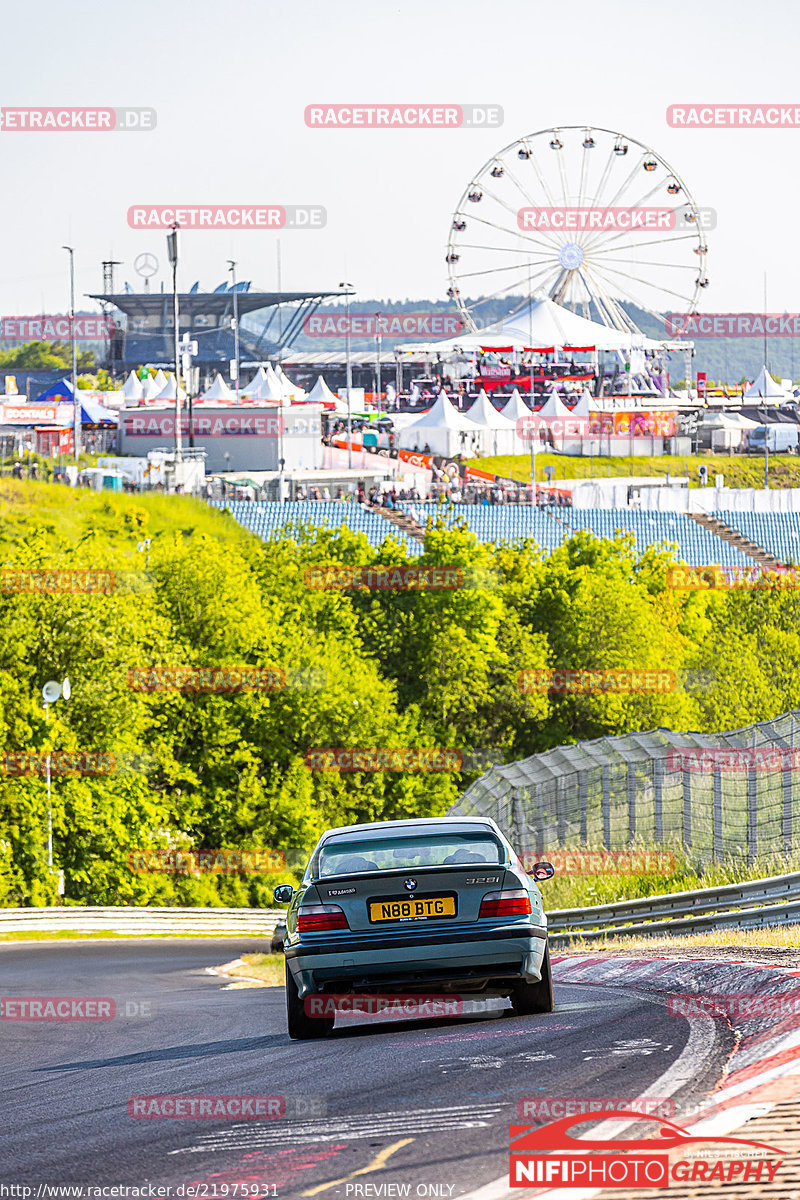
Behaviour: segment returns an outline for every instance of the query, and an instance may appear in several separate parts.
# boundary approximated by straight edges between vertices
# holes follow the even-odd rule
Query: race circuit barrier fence
[[[285,910],[275,909],[103,906],[77,906],[38,908],[0,908],[0,935],[49,932],[104,933],[132,936],[145,935],[184,936],[252,937],[271,936],[277,923],[285,920]]]
[[[569,910],[554,910],[548,913],[549,941],[554,944],[566,944],[576,939],[594,940],[615,936],[688,935],[710,931],[760,928],[800,923],[800,873],[792,873],[718,887],[649,897]]]
[[[662,729],[566,745],[510,764],[495,765],[471,785],[449,811],[448,816],[492,816],[519,852],[546,854],[549,848],[622,850],[646,847],[686,853],[697,865],[722,860],[752,864],[758,859],[790,855],[800,847],[800,709],[767,721],[730,732],[714,734],[677,733]],[[699,677],[692,686],[705,686]]]

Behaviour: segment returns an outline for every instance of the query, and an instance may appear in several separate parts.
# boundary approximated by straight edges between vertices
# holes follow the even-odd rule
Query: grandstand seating
[[[391,536],[413,556],[422,552],[420,543],[388,522],[384,518],[354,502],[296,501],[282,505],[276,501],[215,501],[214,506],[229,510],[236,521],[246,529],[264,540],[269,540],[287,526],[295,530],[302,524],[339,530],[343,525],[355,532],[365,534],[371,546],[378,547]]]
[[[636,554],[640,554],[649,546],[665,542],[677,542],[677,558],[691,566],[713,565],[747,567],[753,565],[753,560],[682,513],[620,509],[576,509],[564,507],[537,509],[527,505],[484,505],[427,503],[415,505],[424,526],[428,517],[442,517],[448,526],[463,520],[479,540],[493,543],[508,542],[524,537],[533,538],[545,551],[550,552],[579,530],[585,530],[600,538],[612,538],[617,531],[634,534]]]
[[[565,507],[539,509],[526,505],[486,505],[419,503],[400,503],[406,512],[415,507],[424,528],[428,517],[443,519],[448,527],[463,520],[480,542],[498,544],[531,537],[548,554],[581,529],[601,538],[612,538],[618,531],[633,534],[636,554],[641,554],[647,547],[667,542],[677,543],[677,559],[691,566],[753,567],[753,560],[684,513],[621,509],[576,509]],[[338,529],[343,525],[366,536],[371,546],[377,547],[390,537],[398,541],[412,556],[422,552],[422,546],[414,538],[389,523],[381,516],[353,502],[296,501],[282,505],[276,502],[218,501],[215,506],[227,509],[242,526],[267,541],[287,526],[296,529],[300,524]],[[800,521],[795,514],[720,512],[718,518],[782,561],[800,560]]]
[[[713,514],[718,520],[727,525],[783,563],[791,562],[800,564],[800,514],[789,512],[773,512],[767,513],[728,511],[720,511]]]

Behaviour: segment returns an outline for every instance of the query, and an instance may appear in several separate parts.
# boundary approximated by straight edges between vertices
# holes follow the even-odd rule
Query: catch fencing
[[[800,849],[800,711],[795,710],[771,720],[720,734],[676,733],[662,729],[571,744],[510,764],[493,766],[468,789],[448,813],[453,816],[491,816],[521,853],[534,854],[556,848],[590,847],[617,850],[645,846],[685,852],[697,863],[726,860],[751,864],[759,858],[787,856]]]

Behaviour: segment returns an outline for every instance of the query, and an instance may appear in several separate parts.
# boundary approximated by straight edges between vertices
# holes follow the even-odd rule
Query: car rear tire
[[[542,961],[541,980],[533,984],[525,983],[519,984],[511,994],[511,1000],[514,1013],[519,1016],[550,1012],[554,1011],[554,996],[549,951],[547,946]]]
[[[334,1029],[335,1017],[311,1017],[306,1014],[303,1001],[299,996],[296,984],[287,962],[285,968],[286,1005],[288,1033],[290,1038],[294,1040],[304,1040],[325,1037]]]

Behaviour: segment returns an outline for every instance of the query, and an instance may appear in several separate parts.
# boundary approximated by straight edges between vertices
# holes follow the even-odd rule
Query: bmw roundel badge
[[[415,890],[417,886],[417,881],[413,878],[407,878],[404,883],[406,890],[411,891]]]

